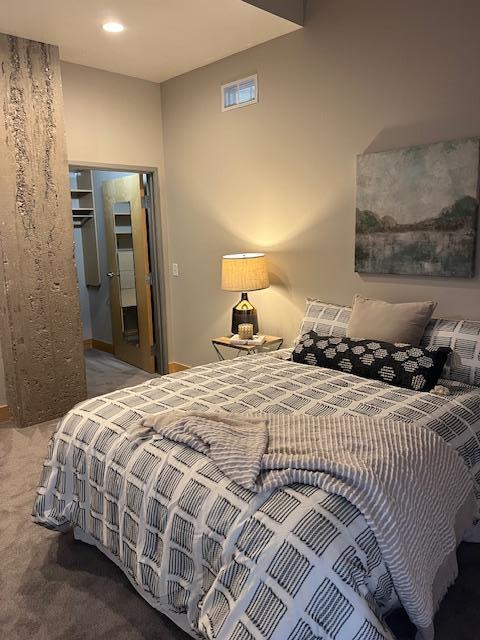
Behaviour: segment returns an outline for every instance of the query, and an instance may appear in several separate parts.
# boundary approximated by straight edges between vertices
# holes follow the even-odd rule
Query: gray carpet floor
[[[138,385],[154,377],[153,375],[117,359],[113,355],[94,349],[85,352],[86,371],[88,396],[93,397],[105,394],[117,389]]]
[[[30,515],[33,498],[48,440],[55,427],[55,421],[20,430],[7,423],[0,425],[0,638],[11,640],[185,640],[189,637],[179,630],[166,618],[153,609],[137,594],[121,571],[94,548],[75,541],[71,535],[48,531],[32,523]],[[448,593],[436,618],[436,640],[476,640],[480,638],[480,545],[464,544],[459,549],[460,577]],[[403,612],[396,612],[389,621],[399,640],[413,640],[414,632]],[[123,377],[115,383],[136,384],[136,376],[149,376],[133,368],[129,372],[122,364]],[[89,396],[99,392],[94,372],[89,379]]]

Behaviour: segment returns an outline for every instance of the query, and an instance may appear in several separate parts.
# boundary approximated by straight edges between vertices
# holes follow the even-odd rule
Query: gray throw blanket
[[[153,429],[164,437],[186,445],[209,456],[226,475],[240,485],[253,491],[267,491],[293,482],[311,485],[346,498],[360,510],[375,536],[391,575],[399,598],[410,618],[419,630],[417,638],[433,639],[433,616],[444,594],[457,575],[456,547],[463,533],[473,522],[475,510],[472,479],[458,453],[431,431],[415,424],[356,416],[313,418],[302,415],[235,416],[229,413],[205,413],[172,411],[147,417],[130,435],[142,437]]]

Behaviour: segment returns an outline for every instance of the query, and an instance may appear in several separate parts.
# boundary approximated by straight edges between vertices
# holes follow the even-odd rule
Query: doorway
[[[110,362],[114,370],[120,363],[123,370],[130,368],[133,380],[140,371],[150,374],[164,373],[161,296],[158,268],[155,222],[154,177],[152,172],[115,170],[81,166],[70,166],[69,170],[76,263],[80,294],[80,303],[88,379],[89,366],[96,366],[101,359],[103,369]]]

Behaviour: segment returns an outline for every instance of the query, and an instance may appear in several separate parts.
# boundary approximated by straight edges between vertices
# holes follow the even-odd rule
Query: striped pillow
[[[301,336],[312,330],[321,335],[330,335],[343,338],[346,334],[347,326],[350,319],[352,309],[349,307],[326,303],[314,298],[307,298],[305,313],[301,325],[299,334],[295,340],[295,344],[298,344]]]
[[[420,344],[424,347],[428,346],[435,347],[443,346],[451,348],[453,352],[450,362],[445,368],[442,377],[471,385],[480,386],[480,321],[464,320],[432,319],[427,326]]]

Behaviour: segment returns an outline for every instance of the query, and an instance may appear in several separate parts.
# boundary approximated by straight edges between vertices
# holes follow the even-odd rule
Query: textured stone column
[[[60,416],[86,396],[86,389],[77,279],[73,253],[73,237],[58,47],[0,34],[0,329],[6,381],[7,401],[17,425],[24,426]]]

